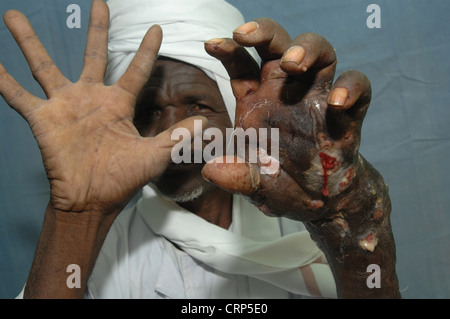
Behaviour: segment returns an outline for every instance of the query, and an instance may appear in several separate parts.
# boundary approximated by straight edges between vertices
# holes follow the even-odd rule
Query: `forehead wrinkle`
[[[183,95],[190,95],[200,97],[210,97],[214,94],[211,94],[213,90],[215,91],[217,90],[217,93],[221,93],[210,83],[206,83],[195,81],[190,82],[186,81],[187,82],[181,82],[175,83],[172,85],[174,89],[183,92]]]
[[[218,106],[222,104],[222,96],[216,82],[200,69],[184,62],[173,60],[161,59],[156,62],[151,76],[142,92],[144,96],[153,92],[157,94],[162,93],[168,97],[173,97],[178,94],[184,99],[211,101]]]

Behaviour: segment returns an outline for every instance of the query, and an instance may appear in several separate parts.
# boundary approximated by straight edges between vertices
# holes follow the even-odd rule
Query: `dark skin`
[[[206,43],[206,51],[222,61],[230,76],[237,103],[235,124],[245,130],[251,127],[280,128],[279,151],[280,170],[272,174],[260,174],[261,164],[246,164],[208,163],[203,170],[204,177],[226,190],[243,195],[269,216],[280,216],[304,222],[313,239],[324,252],[334,274],[339,297],[355,298],[368,297],[400,298],[395,270],[395,246],[390,223],[391,206],[387,187],[381,176],[359,153],[362,122],[370,102],[371,92],[369,80],[358,71],[346,71],[333,83],[337,60],[334,49],[326,39],[316,34],[303,34],[292,40],[284,29],[274,21],[264,18],[245,24],[235,31],[233,39],[215,39]],[[382,269],[381,288],[374,290],[368,289],[366,268],[375,262]],[[260,73],[241,46],[255,46],[264,62]]]
[[[220,129],[225,137],[225,129],[232,126],[227,110],[216,83],[201,70],[188,64],[166,58],[159,58],[155,63],[149,80],[142,91],[136,105],[134,123],[142,136],[150,137],[155,136],[184,119],[191,116],[203,116],[208,120],[208,124],[202,128],[214,127]],[[162,193],[171,197],[189,192],[200,186],[205,188],[200,198],[178,204],[208,221],[227,229],[231,222],[231,194],[208,182],[202,176],[201,171],[205,163],[195,163],[192,158],[192,163],[184,163],[178,164],[170,163],[166,170],[152,181]],[[192,153],[195,146],[191,145]],[[205,146],[207,141],[202,141]]]
[[[149,30],[128,70],[116,84],[108,87],[103,85],[106,62],[107,31],[109,19],[108,8],[102,0],[93,0],[84,67],[78,82],[71,83],[58,70],[37,38],[27,19],[16,10],[5,13],[5,22],[25,55],[34,76],[43,88],[48,98],[44,101],[28,93],[0,65],[0,92],[9,105],[22,115],[29,124],[40,148],[51,191],[40,238],[25,290],[25,298],[79,298],[83,296],[88,278],[111,224],[135,193],[151,180],[168,193],[178,191],[167,186],[168,179],[188,171],[194,174],[182,187],[191,189],[205,182],[200,179],[201,174],[215,185],[207,184],[205,192],[199,199],[184,205],[187,209],[223,227],[228,227],[231,220],[231,192],[244,195],[265,213],[304,221],[311,234],[326,255],[335,277],[339,297],[400,297],[395,272],[395,248],[389,224],[390,205],[386,187],[380,176],[358,153],[361,123],[370,99],[370,86],[366,78],[358,72],[350,72],[343,75],[332,85],[336,61],[333,49],[325,39],[315,34],[302,35],[292,41],[283,28],[271,20],[264,19],[242,26],[234,33],[234,40],[216,39],[205,44],[206,50],[222,61],[230,74],[232,87],[237,100],[236,123],[244,127],[280,127],[284,130],[280,136],[280,171],[272,175],[261,175],[248,164],[222,164],[210,163],[200,167],[171,168],[170,151],[177,142],[170,139],[171,132],[177,127],[188,128],[192,136],[194,120],[202,120],[203,126],[224,127],[228,124],[220,104],[211,105],[218,113],[205,113],[199,105],[192,108],[183,95],[169,88],[177,81],[162,77],[153,83],[149,78],[161,40],[161,29],[156,26]],[[163,116],[156,122],[140,122],[145,99],[150,95]],[[367,289],[365,267],[373,263],[381,266],[381,289]],[[74,263],[81,267],[81,289],[68,289],[66,266]],[[196,70],[181,67],[177,79],[205,86],[208,79],[203,73],[194,79]],[[264,61],[261,72],[242,50],[241,45],[255,46]],[[148,88],[161,86],[165,89],[147,95],[142,90],[147,84]],[[166,69],[173,68],[173,61],[157,61],[155,70],[165,64]],[[263,107],[247,116],[252,106],[263,101]],[[323,177],[325,168],[329,174],[326,183]],[[321,158],[321,152],[335,159]],[[265,119],[268,110],[273,115]],[[212,92],[218,88],[210,85]]]

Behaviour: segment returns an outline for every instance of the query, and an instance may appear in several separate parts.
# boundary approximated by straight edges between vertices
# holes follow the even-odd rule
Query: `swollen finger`
[[[261,182],[268,178],[278,177],[281,171],[281,167],[278,155],[270,154],[263,148],[255,148],[254,146],[248,145],[247,151],[237,149],[237,155],[227,155],[214,158],[206,163],[202,171],[203,177],[207,180],[230,192],[250,196],[259,190]]]
[[[260,211],[269,216],[285,217],[296,220],[312,220],[321,217],[320,210],[323,206],[323,202],[319,200],[311,198],[297,183],[288,173],[279,167],[276,171],[265,172],[262,165],[246,162],[234,156],[226,156],[221,158],[217,158],[210,161],[203,167],[202,174],[205,179],[226,191],[234,194],[238,194],[243,196],[257,207]]]
[[[25,90],[4,68],[0,63],[0,94],[4,99],[8,105],[9,105],[25,118],[28,112],[33,111],[42,100]]]
[[[213,39],[205,42],[205,48],[207,53],[221,61],[229,75],[233,92],[238,101],[245,97],[247,95],[257,90],[260,84],[259,80],[260,76],[259,66],[253,58],[244,47],[241,46],[231,39]]]
[[[281,59],[281,68],[287,73],[293,75],[303,74],[308,71],[314,76],[316,84],[322,88],[326,88],[330,86],[333,80],[337,63],[336,54],[334,48],[326,39],[319,35],[314,33],[304,33],[295,38],[288,49],[283,55]]]
[[[28,63],[34,77],[39,83],[48,97],[50,97],[53,91],[68,84],[69,82],[63,75],[57,67],[40,41],[27,18],[20,12],[15,10],[9,10],[4,16],[4,21],[23,53]]]
[[[291,38],[286,30],[279,24],[275,21],[269,18],[261,18],[251,21],[237,28],[233,33],[233,39],[242,46],[255,47],[261,58],[265,61],[279,59],[288,48],[291,42]]]
[[[137,97],[147,81],[151,73],[152,67],[160,47],[162,39],[162,30],[160,26],[154,25],[147,31],[135,56],[129,66],[127,70],[118,81],[116,85],[136,97]]]
[[[204,179],[215,184],[221,188],[231,193],[249,196],[253,194],[259,189],[260,181],[260,175],[258,166],[255,164],[249,163],[235,156],[228,155],[223,157],[215,158],[206,163],[202,170],[202,175]]]
[[[371,85],[369,79],[362,73],[358,71],[352,70],[351,71],[347,71],[341,74],[333,85],[327,97],[327,103],[332,107],[339,110],[344,110],[355,119],[362,120],[364,117],[371,100]]]
[[[91,7],[91,14],[89,24],[86,46],[84,60],[84,66],[80,78],[82,81],[93,82],[103,82],[107,64],[107,46],[108,36],[109,14],[109,8],[103,0],[93,0]]]
[[[341,74],[331,88],[326,100],[329,106],[327,113],[327,126],[332,134],[334,132],[335,138],[339,138],[340,136],[358,134],[364,118],[370,104],[371,98],[371,87],[370,82],[364,74],[358,71],[348,71]]]

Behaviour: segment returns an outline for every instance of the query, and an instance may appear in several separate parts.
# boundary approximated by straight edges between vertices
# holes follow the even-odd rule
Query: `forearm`
[[[24,293],[24,298],[82,298],[84,293],[89,276],[107,233],[114,219],[115,214],[108,215],[107,217],[90,214],[89,220],[86,219],[87,214],[61,212],[55,211],[50,203],[46,210],[42,230]],[[79,286],[68,285],[67,280],[74,270],[67,270],[69,265],[79,266]],[[77,276],[78,272],[73,274]]]
[[[391,205],[387,186],[378,172],[367,162],[361,158],[357,166],[357,173],[351,187],[345,192],[329,199],[327,205],[330,211],[330,218],[305,223],[313,238],[326,255],[336,281],[338,297],[343,298],[399,298],[400,296],[395,268],[396,256],[394,238],[391,229],[390,219]]]

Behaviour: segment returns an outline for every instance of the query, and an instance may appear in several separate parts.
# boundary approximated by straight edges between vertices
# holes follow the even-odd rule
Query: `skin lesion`
[[[371,231],[369,231],[361,240],[360,238],[359,244],[362,249],[367,251],[374,252],[375,249],[378,243],[378,238],[375,232]]]
[[[306,174],[311,190],[319,191],[324,198],[336,196],[349,188],[356,175],[356,169],[354,164],[355,160],[348,159],[348,153],[354,158],[358,158],[353,149],[357,150],[357,148],[353,148],[349,141],[354,142],[353,134],[347,131],[341,139],[336,140],[330,139],[326,133],[320,132],[316,134],[316,148],[313,152],[313,157],[310,168]]]
[[[326,153],[320,151],[319,156],[322,167],[323,173],[322,171],[323,179],[323,188],[321,192],[324,197],[328,197],[329,195],[328,182],[328,176],[340,166],[340,162],[338,161],[336,157],[331,156]]]
[[[340,194],[349,188],[356,175],[356,169],[351,163],[347,163],[343,160],[343,156],[340,150],[328,147],[319,149],[315,153],[309,169],[305,175],[307,179],[307,184],[312,191],[320,192],[324,199]]]

